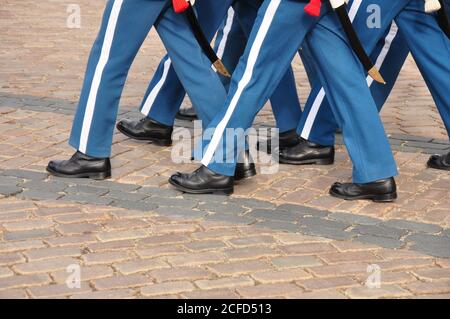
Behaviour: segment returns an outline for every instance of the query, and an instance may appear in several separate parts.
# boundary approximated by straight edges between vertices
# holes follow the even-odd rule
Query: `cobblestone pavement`
[[[187,196],[174,191],[167,183],[168,176],[176,170],[190,170],[197,165],[192,163],[176,165],[171,162],[171,149],[132,141],[118,134],[114,138],[113,157],[113,178],[107,181],[67,180],[50,177],[43,170],[50,159],[67,157],[73,152],[66,143],[89,48],[94,37],[104,2],[78,1],[82,11],[82,29],[68,29],[66,25],[68,1],[0,1],[0,187],[0,297],[31,298],[58,297],[83,298],[209,298],[213,297],[246,298],[266,297],[287,298],[409,298],[450,297],[450,174],[425,169],[425,163],[430,153],[444,153],[449,146],[443,125],[413,61],[408,61],[383,113],[383,117],[400,169],[399,183],[400,197],[396,203],[346,202],[327,196],[328,186],[336,180],[349,180],[351,167],[343,146],[338,147],[336,165],[328,167],[303,167],[281,166],[276,175],[261,174],[237,186],[235,196]],[[149,79],[164,51],[156,35],[151,33],[132,69],[122,103],[120,118],[139,116],[136,110]],[[66,283],[71,265],[81,266],[81,288],[69,289]],[[306,98],[309,88],[301,85],[305,75],[297,59],[295,65],[302,101]],[[271,126],[274,120],[266,108],[257,119],[257,126]],[[366,284],[380,269],[381,288],[369,288]],[[178,126],[191,126],[179,121]]]

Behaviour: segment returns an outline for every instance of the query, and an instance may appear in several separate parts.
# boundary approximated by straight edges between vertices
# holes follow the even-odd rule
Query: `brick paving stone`
[[[284,270],[271,271],[257,272],[259,273],[252,274],[252,278],[261,283],[272,283],[287,282],[291,282],[302,279],[311,278],[312,276],[308,273],[301,269],[282,269]]]
[[[79,265],[80,261],[74,258],[63,257],[61,258],[55,258],[43,260],[29,262],[24,264],[18,264],[12,267],[14,271],[20,274],[27,275],[27,274],[44,273],[65,269],[71,265]]]
[[[55,227],[55,230],[59,233],[63,235],[79,235],[84,234],[93,233],[102,229],[102,225],[98,224],[93,224],[80,223],[76,224],[69,224],[59,225]]]
[[[89,251],[94,252],[102,252],[109,251],[122,250],[131,249],[135,247],[135,242],[132,240],[120,240],[118,241],[104,242],[88,244],[87,247]]]
[[[158,236],[158,235],[148,237],[139,241],[139,245],[144,246],[155,246],[171,244],[179,244],[184,243],[189,241],[189,239],[187,236],[175,234],[165,234],[167,235],[162,235]]]
[[[241,248],[233,249],[228,249],[224,251],[225,255],[226,255],[228,260],[232,261],[241,260],[257,259],[265,257],[274,257],[280,254],[279,251],[269,247],[253,246]]]
[[[104,232],[96,235],[99,240],[103,242],[107,242],[123,240],[138,239],[145,238],[148,236],[148,232],[145,230],[135,229],[137,230],[120,231]]]
[[[165,295],[172,294],[177,294],[192,291],[196,289],[193,284],[187,281],[181,281],[177,282],[172,282],[149,285],[141,289],[141,294],[144,296],[149,297]]]
[[[399,240],[386,237],[370,235],[363,235],[355,237],[355,240],[361,242],[361,243],[378,245],[378,246],[386,248],[390,248],[394,249],[403,247],[405,244],[404,242]]]
[[[344,252],[325,254],[321,254],[317,256],[324,260],[328,264],[345,263],[362,262],[366,262],[375,263],[381,259],[369,251],[359,251],[355,252]]]
[[[214,250],[221,250],[222,248],[226,248],[227,246],[224,242],[216,240],[207,240],[205,241],[195,241],[188,243],[187,242],[184,246],[188,249],[192,251],[197,251],[197,252],[201,251]]]
[[[148,273],[152,278],[156,279],[157,282],[174,281],[188,280],[191,281],[196,280],[207,279],[211,277],[211,273],[205,269],[200,267],[179,267],[175,268],[169,268],[153,270]]]
[[[88,281],[92,280],[105,278],[113,276],[114,270],[109,266],[104,265],[86,266],[82,265],[80,268],[81,281]],[[51,275],[55,282],[60,283],[60,284],[65,283],[71,273],[66,270],[62,270],[60,271],[52,272]]]
[[[0,290],[0,300],[7,299],[25,299],[29,298],[27,294],[25,289],[12,289],[8,290]]]
[[[68,236],[60,237],[45,239],[46,243],[53,247],[66,246],[70,246],[78,244],[79,245],[86,245],[92,243],[96,243],[97,239],[92,235],[86,234],[84,235]]]
[[[301,227],[297,224],[288,222],[278,221],[261,221],[263,222],[259,222],[255,225],[261,228],[266,228],[279,231],[294,232],[298,232],[300,228]]]
[[[123,274],[126,275],[143,272],[145,272],[156,269],[167,268],[171,268],[168,264],[163,261],[159,259],[145,259],[143,260],[135,260],[119,263],[114,264],[113,267]]]
[[[320,266],[324,263],[321,260],[314,256],[289,256],[285,257],[279,257],[271,259],[272,264],[279,269],[300,268],[310,267],[315,266]]]
[[[432,225],[428,224],[415,222],[400,220],[388,220],[390,221],[383,222],[382,225],[384,225],[388,227],[390,227],[409,230],[411,231],[422,232],[430,234],[436,234],[442,231],[442,228],[436,225]]]
[[[208,268],[213,272],[220,276],[235,275],[246,274],[250,274],[262,271],[265,271],[273,269],[268,262],[258,260],[254,261],[241,261],[237,262],[223,263],[215,265],[210,265]]]
[[[40,287],[32,287],[28,289],[29,292],[32,298],[59,298],[79,294],[85,294],[92,291],[92,287],[91,289],[87,283],[81,283],[81,288],[69,288],[66,284],[54,285],[48,285]]]
[[[378,264],[382,270],[401,270],[427,267],[428,266],[432,266],[434,262],[433,261],[432,259],[416,258],[412,258],[408,259],[401,259],[389,261],[381,261],[377,262],[377,266]]]
[[[296,281],[297,284],[307,290],[311,291],[324,289],[345,288],[354,286],[360,284],[352,278],[346,277],[336,277],[334,278],[316,278],[300,280]]]
[[[171,246],[164,245],[163,246],[159,246],[148,248],[137,249],[136,254],[142,258],[154,258],[164,256],[168,256],[182,254],[186,252],[186,250],[181,247],[175,246],[169,245]]]
[[[332,240],[328,239],[319,237],[307,236],[297,233],[277,233],[273,235],[275,239],[283,244],[287,245],[298,244],[306,243],[325,242],[329,242]]]
[[[336,252],[336,249],[332,246],[326,243],[305,243],[307,244],[303,244],[289,245],[281,247],[280,249],[287,254],[294,255],[307,255],[315,253],[329,253]]]
[[[300,287],[294,284],[290,283],[282,283],[278,284],[264,284],[255,286],[238,288],[237,291],[242,297],[251,299],[258,298],[271,298],[282,297],[303,291]]]
[[[211,252],[202,252],[200,253],[190,253],[167,257],[167,262],[173,266],[192,266],[208,264],[212,264],[219,263],[225,261],[225,255],[221,253]]]
[[[21,241],[29,239],[40,239],[45,238],[56,237],[57,233],[50,229],[38,229],[36,230],[15,231],[13,232],[5,232],[3,236],[6,241]]]
[[[183,298],[194,299],[209,299],[207,300],[214,299],[238,299],[241,297],[231,289],[214,289],[210,290],[199,290],[188,292],[182,293]]]
[[[16,276],[12,276],[4,278],[0,278],[0,291],[15,288],[22,288],[47,284],[51,282],[51,278],[46,274],[31,274],[33,275]]]
[[[19,253],[3,253],[1,254],[0,255],[0,266],[3,266],[15,264],[25,262],[25,259],[23,255]]]
[[[84,254],[82,258],[85,264],[88,265],[107,264],[129,260],[131,258],[130,254],[126,251],[112,251],[110,252],[102,252],[90,253],[85,255]]]
[[[323,299],[329,299],[333,300],[342,299],[347,299],[344,294],[343,294],[336,290],[319,290],[321,291],[312,292],[308,292],[294,293],[287,296],[288,299],[304,299],[308,300]]]
[[[336,241],[331,244],[341,252],[354,251],[378,250],[380,246],[374,245],[364,244],[356,242],[346,241]]]
[[[433,281],[445,279],[449,279],[450,281],[450,269],[446,268],[432,268],[430,269],[421,269],[413,270],[414,275],[418,277],[419,279],[429,281]]]
[[[244,247],[262,245],[269,245],[275,243],[275,241],[273,237],[269,236],[254,236],[250,237],[246,237],[233,239],[227,241],[234,246],[239,247]]]
[[[119,275],[117,276],[94,280],[93,284],[96,289],[101,291],[106,290],[126,288],[139,287],[151,284],[151,279],[141,274],[134,274],[132,275],[125,275],[123,276]]]
[[[135,298],[137,292],[133,290],[129,289],[116,289],[118,290],[102,291],[90,292],[86,293],[82,293],[71,296],[71,299],[130,299]]]
[[[24,255],[27,257],[28,261],[42,260],[46,259],[50,259],[60,257],[76,257],[81,255],[83,253],[79,247],[57,247],[55,248],[47,248],[31,250],[25,252]]]
[[[239,287],[253,286],[255,283],[250,277],[246,276],[242,276],[240,277],[236,277],[224,278],[204,280],[198,280],[194,282],[199,288],[204,290],[217,289],[235,289]]]
[[[354,287],[346,290],[345,293],[347,295],[351,298],[359,299],[376,298],[393,298],[412,297],[411,293],[397,285],[385,285],[380,288],[369,288],[364,286],[360,287]]]
[[[438,282],[414,282],[407,285],[406,284],[406,288],[410,291],[415,294],[436,294],[449,293],[450,291],[450,281],[448,280],[442,280]]]
[[[15,274],[7,267],[0,267],[0,278],[3,278],[12,276]]]
[[[393,239],[399,239],[403,236],[407,234],[407,231],[390,227],[379,226],[363,225],[359,225],[354,228],[353,228],[352,232],[359,234],[365,235],[369,235],[379,237],[385,237]]]
[[[45,244],[40,240],[28,240],[24,241],[0,243],[0,253],[12,252],[17,251],[36,248],[40,248],[45,247]]]
[[[368,263],[352,263],[348,264],[344,264],[326,265],[321,266],[309,267],[308,270],[313,273],[314,276],[321,277],[334,277],[354,275],[361,274],[367,274],[367,270],[369,265]]]
[[[440,236],[434,236],[422,234],[416,234],[407,237],[407,240],[412,242],[412,248],[422,252],[424,252],[434,256],[439,257],[450,258],[450,237]]]

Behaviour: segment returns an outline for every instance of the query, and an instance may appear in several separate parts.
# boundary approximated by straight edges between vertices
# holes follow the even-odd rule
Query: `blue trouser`
[[[415,0],[410,2],[396,18],[397,25],[394,21],[390,28],[378,42],[372,54],[372,58],[376,63],[388,84],[384,85],[368,80],[372,94],[379,110],[381,109],[390,94],[402,67],[411,49],[413,55],[432,94],[448,132],[450,125],[450,100],[447,93],[450,88],[449,53],[449,42],[440,30],[434,16],[423,13],[423,1]],[[335,139],[335,132],[338,125],[332,114],[331,109],[320,85],[316,85],[312,90],[311,94],[305,106],[304,112],[297,131],[303,138],[322,145],[334,145]],[[364,44],[368,43],[374,35],[365,25],[367,17],[365,8],[361,8],[361,12],[355,22],[356,27]],[[434,56],[438,52],[438,59]],[[420,27],[420,33],[416,32]],[[422,25],[417,24],[419,20]]]
[[[203,53],[195,39],[184,15],[176,14],[170,6],[171,1],[161,0],[111,0],[107,2],[99,34],[93,46],[89,59],[82,91],[69,142],[73,147],[86,154],[96,157],[109,157],[119,101],[128,72],[134,58],[151,28],[155,26],[171,58],[175,70],[193,102],[197,105],[202,105],[201,109],[218,108],[222,105],[226,96],[226,92],[218,76],[211,68],[211,63]],[[204,92],[214,92],[214,94],[204,94]]]
[[[215,45],[215,49],[221,59],[229,70],[235,70],[240,58],[244,52],[251,31],[260,5],[260,0],[255,1],[236,1],[232,8],[229,10],[227,18],[217,34]],[[270,100],[277,126],[280,132],[285,132],[296,128],[295,119],[300,120],[302,113],[296,86],[294,72],[290,66],[270,98]],[[228,91],[230,83],[230,78],[221,76],[222,81]],[[310,64],[306,59],[303,64]]]
[[[215,48],[219,57],[223,59],[225,65],[232,72],[236,66],[243,52],[260,4],[260,0],[208,1],[198,1],[197,8],[200,22],[208,38],[212,39],[216,30],[224,19],[218,12],[225,12],[226,4],[230,5],[233,1],[233,8],[229,9],[224,25],[219,30]],[[161,62],[148,88],[141,106],[141,112],[148,117],[167,125],[173,125],[175,117],[185,96],[185,91],[171,65],[170,59],[166,55]],[[271,103],[277,124],[282,133],[296,128],[301,116],[301,109],[295,83],[294,73],[290,67],[272,96]],[[199,105],[193,104],[204,126],[208,125],[213,116],[203,117]],[[229,78],[221,77],[224,87],[229,88]],[[214,15],[209,14],[213,11]]]
[[[209,128],[215,130],[211,139],[204,138],[203,145],[207,145],[201,163],[219,174],[233,176],[236,165],[236,157],[240,150],[236,148],[235,138],[227,138],[224,149],[220,146],[228,129],[239,128],[246,130],[251,126],[256,115],[272,93],[291,62],[302,42],[306,41],[311,55],[314,60],[318,76],[328,95],[333,112],[338,122],[343,129],[344,139],[354,166],[353,180],[358,183],[365,183],[397,175],[397,168],[375,104],[366,83],[364,72],[361,65],[351,51],[335,14],[331,12],[328,4],[325,5],[320,19],[309,16],[304,11],[305,3],[288,0],[266,0],[261,7],[244,54],[232,77],[229,93],[224,107],[211,123]],[[237,130],[236,140],[243,140],[242,131]],[[198,149],[196,157],[200,156]]]

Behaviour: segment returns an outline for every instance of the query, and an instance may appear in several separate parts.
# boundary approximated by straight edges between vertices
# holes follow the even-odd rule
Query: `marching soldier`
[[[420,0],[413,0],[408,3],[404,2],[403,7],[387,32],[380,40],[374,52],[374,57],[381,68],[382,73],[387,80],[387,85],[381,85],[368,80],[372,94],[379,110],[381,109],[389,95],[410,50],[418,65],[428,86],[450,136],[450,101],[447,93],[450,89],[450,83],[448,79],[450,75],[449,56],[450,42],[444,31],[440,28],[436,13],[432,14],[425,12],[424,2]],[[297,131],[301,135],[302,141],[297,145],[280,151],[280,162],[291,164],[310,164],[333,163],[334,157],[334,135],[337,125],[323,90],[320,85],[313,89],[310,97],[307,103]],[[380,30],[366,28],[365,9],[356,16],[355,26],[360,32],[361,38],[364,44],[368,44],[375,38],[379,37]],[[427,163],[428,167],[443,170],[450,170],[450,153],[443,155],[432,155]],[[383,11],[387,7],[391,6],[389,1],[375,1],[371,3],[379,4]],[[352,6],[359,6],[361,1],[354,0]],[[442,2],[442,11],[446,3]],[[417,26],[417,21],[421,21],[421,25]],[[450,5],[446,5],[449,12]],[[438,59],[435,52],[439,52]]]
[[[311,6],[299,1],[283,0],[265,0],[259,12],[245,52],[233,75],[227,99],[224,107],[211,123],[210,128],[215,130],[211,139],[204,140],[202,145],[207,145],[201,159],[202,166],[191,174],[176,173],[170,179],[170,183],[183,192],[198,194],[209,193],[232,194],[234,183],[233,178],[238,150],[232,141],[225,140],[226,129],[241,128],[246,129],[250,127],[257,113],[275,88],[301,44],[305,41],[314,60],[320,81],[329,98],[333,113],[343,131],[344,140],[353,163],[353,183],[335,183],[331,189],[332,194],[347,199],[370,199],[376,201],[393,201],[397,196],[394,177],[397,173],[397,168],[386,136],[374,102],[367,85],[362,67],[347,43],[348,38],[364,65],[378,81],[382,79],[361,51],[352,31],[350,22],[345,10],[344,1],[330,1],[337,14],[336,16],[328,3],[324,3],[319,17],[311,16],[304,11]],[[344,26],[347,34],[343,34],[343,28],[339,25],[338,18]],[[239,130],[237,139],[245,138]],[[225,141],[224,149],[219,145]]]
[[[154,25],[171,58],[171,63],[194,104],[207,115],[212,117],[213,111],[221,106],[226,96],[226,92],[219,78],[196,40],[185,15],[176,13],[171,2],[164,0],[108,0],[98,36],[93,46],[88,63],[83,86],[69,142],[77,151],[68,161],[50,161],[47,169],[51,174],[62,177],[85,177],[97,179],[107,178],[111,176],[110,156],[113,132],[120,98],[129,69],[142,43],[150,30]],[[223,19],[227,9],[225,5],[222,10],[218,10],[218,14],[224,12],[219,19]],[[180,5],[180,0],[172,0],[175,7]],[[215,92],[212,94],[204,94],[204,92]],[[217,2],[217,9],[221,2]]]
[[[118,130],[127,136],[134,139],[151,141],[160,145],[167,145],[171,143],[171,136],[175,115],[180,107],[185,95],[185,91],[171,65],[170,59],[167,55],[161,62],[155,75],[150,84],[140,110],[146,116],[139,121],[122,120],[117,125]],[[229,71],[233,71],[237,64],[243,52],[261,2],[260,0],[233,0],[233,6],[229,8],[226,19],[219,31],[216,40],[215,51]],[[277,124],[280,131],[280,144],[284,147],[296,145],[298,141],[298,137],[295,131],[301,116],[301,109],[297,92],[292,68],[289,68],[271,98],[271,103]],[[197,3],[197,8],[199,19],[208,38],[212,38],[220,21],[212,21],[210,11],[217,12],[217,8],[213,8],[216,2],[210,0]],[[224,85],[228,90],[230,77],[220,76]],[[210,120],[200,116],[206,126]],[[304,60],[305,65],[309,62]]]
[[[92,51],[80,100],[69,142],[77,151],[68,161],[51,161],[47,168],[50,173],[62,177],[85,177],[99,179],[111,177],[110,155],[114,121],[127,72],[144,38],[152,24],[140,20],[145,12],[154,23],[171,57],[166,57],[159,67],[159,77],[154,78],[146,95],[142,108],[143,112],[149,112],[156,100],[163,96],[158,102],[153,118],[145,118],[137,123],[122,121],[117,127],[124,133],[134,138],[148,140],[160,145],[170,145],[174,117],[185,94],[183,87],[187,88],[191,99],[204,123],[208,124],[223,104],[225,96],[223,86],[218,87],[219,79],[209,67],[207,71],[205,58],[194,41],[199,32],[192,34],[184,16],[175,14],[170,6],[154,1],[133,0],[129,2],[117,1],[109,1],[101,30]],[[278,117],[281,128],[288,127],[281,135],[285,147],[298,143],[298,137],[294,130],[301,113],[292,70],[286,73],[286,82],[279,93],[274,95],[279,97]],[[208,17],[206,23],[207,37],[212,38],[215,31],[227,12],[232,0],[218,2],[200,0],[199,15]],[[236,179],[253,176],[257,173],[247,151],[243,153],[236,174]],[[241,0],[238,2],[248,2],[254,15],[243,14],[247,22],[253,20],[261,0]],[[126,31],[138,35],[131,45],[123,46]],[[138,23],[134,23],[131,31],[126,24],[136,15]],[[172,0],[174,4],[186,5],[185,0]],[[175,75],[176,67],[174,59],[177,61],[180,80]],[[139,11],[141,4],[143,10],[137,14],[134,10]],[[214,92],[214,94],[204,94],[204,92]],[[161,14],[156,16],[155,11]],[[169,32],[175,30],[181,32]]]

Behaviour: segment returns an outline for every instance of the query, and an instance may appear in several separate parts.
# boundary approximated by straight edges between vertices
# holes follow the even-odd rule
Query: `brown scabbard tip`
[[[381,74],[376,67],[372,67],[368,72],[369,76],[373,78],[376,82],[383,84],[386,84],[386,82],[382,76]]]
[[[231,75],[221,60],[220,59],[213,63],[213,64],[218,73],[226,77],[231,77]]]

